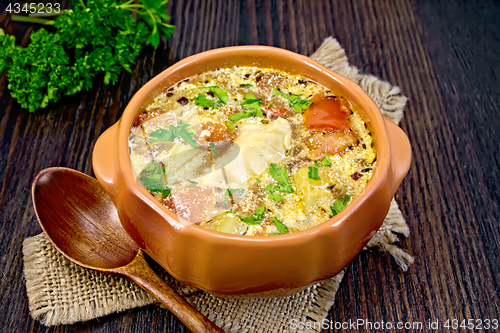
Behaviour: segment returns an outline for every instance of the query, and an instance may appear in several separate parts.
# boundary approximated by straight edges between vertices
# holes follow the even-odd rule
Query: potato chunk
[[[319,172],[320,180],[314,180],[309,178],[308,173],[308,168],[304,167],[299,170],[293,177],[293,181],[294,181],[297,192],[300,192],[305,189],[311,186],[326,186],[330,185],[331,180],[328,174],[328,170],[326,168],[322,167],[319,168]]]
[[[314,187],[309,187],[304,190],[303,195],[303,201],[306,213],[310,214],[319,208],[328,208],[331,203],[334,199],[333,194],[329,191],[325,189]]]
[[[231,213],[227,214],[226,213],[215,216],[213,220],[202,225],[204,227],[217,231],[230,234],[244,234],[248,228],[248,225],[247,225],[239,219],[239,217]]]

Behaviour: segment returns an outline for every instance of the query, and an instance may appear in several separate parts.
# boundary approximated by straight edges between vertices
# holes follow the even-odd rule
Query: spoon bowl
[[[224,332],[192,307],[156,274],[148,265],[141,250],[122,227],[115,206],[104,190],[94,178],[74,170],[60,167],[55,167],[42,170],[34,179],[32,189],[32,197],[35,210],[40,225],[54,246],[71,261],[81,266],[107,273],[112,273],[124,275],[153,295],[182,321],[192,332]]]

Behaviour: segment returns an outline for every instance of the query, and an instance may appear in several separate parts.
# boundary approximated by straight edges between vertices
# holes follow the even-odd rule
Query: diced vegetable
[[[221,214],[214,217],[213,221],[206,226],[213,230],[230,234],[239,234],[244,232],[248,227],[246,224],[241,221],[239,217],[233,214]]]
[[[335,131],[331,133],[317,133],[312,136],[312,142],[310,143],[311,153],[311,158],[315,159],[319,159],[324,158],[325,154],[332,155],[338,154],[344,151],[347,147],[351,146],[355,146],[357,143],[357,139],[354,134],[350,132],[339,131]]]
[[[314,187],[307,187],[303,192],[303,202],[306,212],[310,212],[314,210],[314,208],[323,203],[327,202],[331,202],[333,199],[333,194],[329,191],[325,189]]]
[[[318,173],[321,180],[314,180],[309,177],[309,169],[306,167],[300,169],[293,177],[294,183],[298,192],[300,192],[307,188],[311,186],[321,186],[328,185],[330,182],[327,169],[319,168]]]
[[[345,105],[346,101],[342,98],[318,98],[315,96],[314,101],[307,109],[304,113],[304,122],[307,127],[312,129],[329,130],[349,130],[351,125],[348,120],[350,114],[349,107]]]
[[[188,187],[183,189],[172,191],[171,195],[171,204],[174,208],[176,213],[181,217],[193,223],[205,221],[210,218],[215,204],[214,194],[211,188],[209,188],[198,186],[193,187]]]
[[[230,130],[224,124],[211,122],[207,122],[202,125],[202,133],[206,133],[204,137],[207,142],[221,142],[219,141],[232,142],[232,135]]]

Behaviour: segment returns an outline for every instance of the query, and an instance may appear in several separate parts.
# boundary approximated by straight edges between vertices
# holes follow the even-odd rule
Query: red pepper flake
[[[358,172],[355,172],[355,173],[351,175],[351,178],[356,181],[357,180],[363,176],[363,175]]]

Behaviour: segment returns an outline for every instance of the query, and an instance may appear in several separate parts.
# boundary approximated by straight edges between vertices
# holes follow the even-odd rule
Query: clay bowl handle
[[[112,272],[124,275],[154,296],[168,309],[174,313],[187,327],[190,331],[200,333],[223,333],[225,332],[200,313],[178,294],[162,279],[150,268],[145,259],[142,251],[139,251],[135,259],[128,265],[111,270]]]
[[[116,144],[118,131],[120,122],[119,121],[107,129],[98,139],[93,150],[93,154],[92,158],[93,162],[93,167],[96,177],[101,185],[112,199],[114,199],[117,193],[117,178],[119,170],[119,160],[117,146]]]
[[[393,174],[392,183],[392,193],[394,194],[409,170],[411,162],[411,148],[409,140],[407,136],[403,130],[393,122],[387,118],[384,117],[384,119],[389,141],[391,156],[391,162]]]

